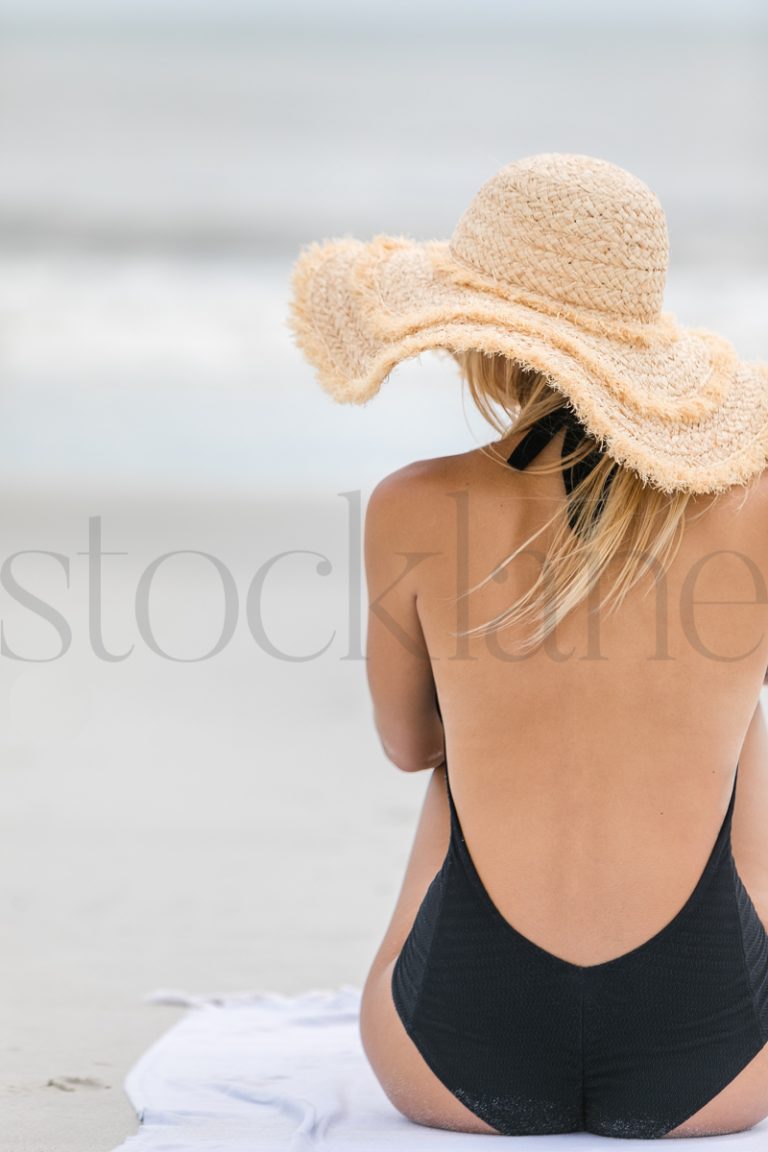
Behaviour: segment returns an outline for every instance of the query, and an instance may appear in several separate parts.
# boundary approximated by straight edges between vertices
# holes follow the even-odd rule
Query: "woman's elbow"
[[[433,770],[442,766],[445,761],[444,750],[431,756],[412,756],[386,753],[389,760],[401,771],[409,773],[428,770]]]
[[[380,732],[380,739],[383,751],[388,760],[401,770],[408,773],[435,769],[439,767],[445,762],[445,749],[442,740],[438,746],[433,745],[429,746],[408,741],[404,742],[390,742]]]
[[[417,772],[438,768],[445,762],[445,736],[442,720],[435,707],[418,711],[412,710],[406,715],[404,708],[378,707],[373,703],[373,722],[383,751],[388,760],[403,772]]]

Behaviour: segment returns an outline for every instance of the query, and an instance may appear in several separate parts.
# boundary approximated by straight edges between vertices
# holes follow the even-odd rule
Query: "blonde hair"
[[[555,628],[559,622],[595,589],[608,566],[621,555],[625,558],[608,591],[593,611],[618,609],[631,588],[650,570],[661,571],[674,559],[682,540],[686,512],[695,495],[682,489],[671,494],[645,483],[639,475],[604,454],[586,477],[574,485],[570,499],[541,528],[522,543],[480,582],[459,595],[461,599],[490,581],[551,524],[555,530],[539,575],[529,590],[502,613],[483,624],[452,634],[458,637],[488,634],[513,625],[532,622],[531,634],[516,649],[522,654],[539,645]],[[568,404],[565,396],[554,388],[546,374],[500,354],[489,354],[478,350],[456,351],[444,349],[456,363],[478,410],[502,436],[512,432],[524,434],[534,422]],[[526,471],[547,474],[572,466],[600,447],[597,441],[588,434],[577,449],[548,466],[532,462]]]

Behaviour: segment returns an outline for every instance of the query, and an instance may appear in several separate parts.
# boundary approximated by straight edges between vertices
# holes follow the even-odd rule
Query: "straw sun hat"
[[[380,234],[367,243],[349,237],[313,243],[301,252],[294,266],[288,326],[324,388],[340,403],[363,403],[373,397],[396,364],[431,348],[501,353],[546,375],[605,453],[665,491],[717,492],[746,482],[768,462],[768,363],[743,362],[727,339],[708,330],[680,326],[673,314],[662,311],[669,250],[666,216],[656,196],[641,180],[612,163],[583,155],[548,153],[531,156],[506,165],[481,187],[461,217],[450,239],[419,242],[405,237]]]

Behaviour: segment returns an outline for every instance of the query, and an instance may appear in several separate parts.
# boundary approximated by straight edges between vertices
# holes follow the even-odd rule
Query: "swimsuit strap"
[[[451,836],[452,840],[457,835],[461,835],[460,825],[450,785],[447,760],[444,765],[445,771],[445,778],[447,794],[449,804],[451,821]]]
[[[565,405],[560,408],[543,416],[530,427],[508,458],[507,463],[515,469],[522,470],[538,455],[563,426],[565,431],[561,452],[562,459],[577,449],[589,432],[572,409]],[[562,473],[566,495],[569,501],[569,522],[572,530],[576,532],[577,503],[572,491],[593,469],[606,453],[603,449],[594,447],[585,458],[572,464],[564,466]],[[608,474],[592,517],[592,525],[596,522],[604,506],[610,485],[618,469],[617,463]]]
[[[729,832],[734,808],[738,779],[739,763],[738,761],[735,770],[729,803],[724,822],[728,827]]]

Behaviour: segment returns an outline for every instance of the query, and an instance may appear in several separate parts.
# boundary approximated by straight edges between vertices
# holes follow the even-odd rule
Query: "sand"
[[[72,630],[72,646],[57,659],[59,632],[3,592],[3,640],[25,660],[0,660],[1,806],[0,812],[3,1012],[0,1053],[2,1152],[109,1152],[138,1126],[123,1090],[124,1074],[145,1048],[180,1016],[180,1009],[143,1003],[144,994],[159,989],[211,992],[271,989],[287,992],[363,981],[396,899],[427,778],[402,774],[383,758],[370,719],[364,668],[350,630],[345,520],[334,497],[301,504],[193,497],[137,498],[43,492],[16,494],[0,511],[5,556],[25,548],[52,550],[70,558],[69,590],[59,562],[46,557],[18,558],[13,571],[20,582],[60,611]],[[196,663],[173,662],[150,650],[139,632],[133,598],[140,572],[161,553],[186,547],[209,551],[229,567],[240,598],[233,636],[220,654]],[[165,651],[191,656],[211,648],[222,626],[221,583],[202,559],[188,556],[160,568],[150,601],[154,635]],[[335,561],[333,572],[322,580],[301,556],[264,584],[263,625],[272,645],[294,655],[331,644],[322,656],[297,663],[265,649],[249,632],[245,615],[246,588],[261,564],[289,548],[315,549]],[[120,662],[98,658],[88,629],[87,563],[88,515],[101,514],[103,550],[128,554],[103,560],[102,637],[108,652],[131,654]]]

